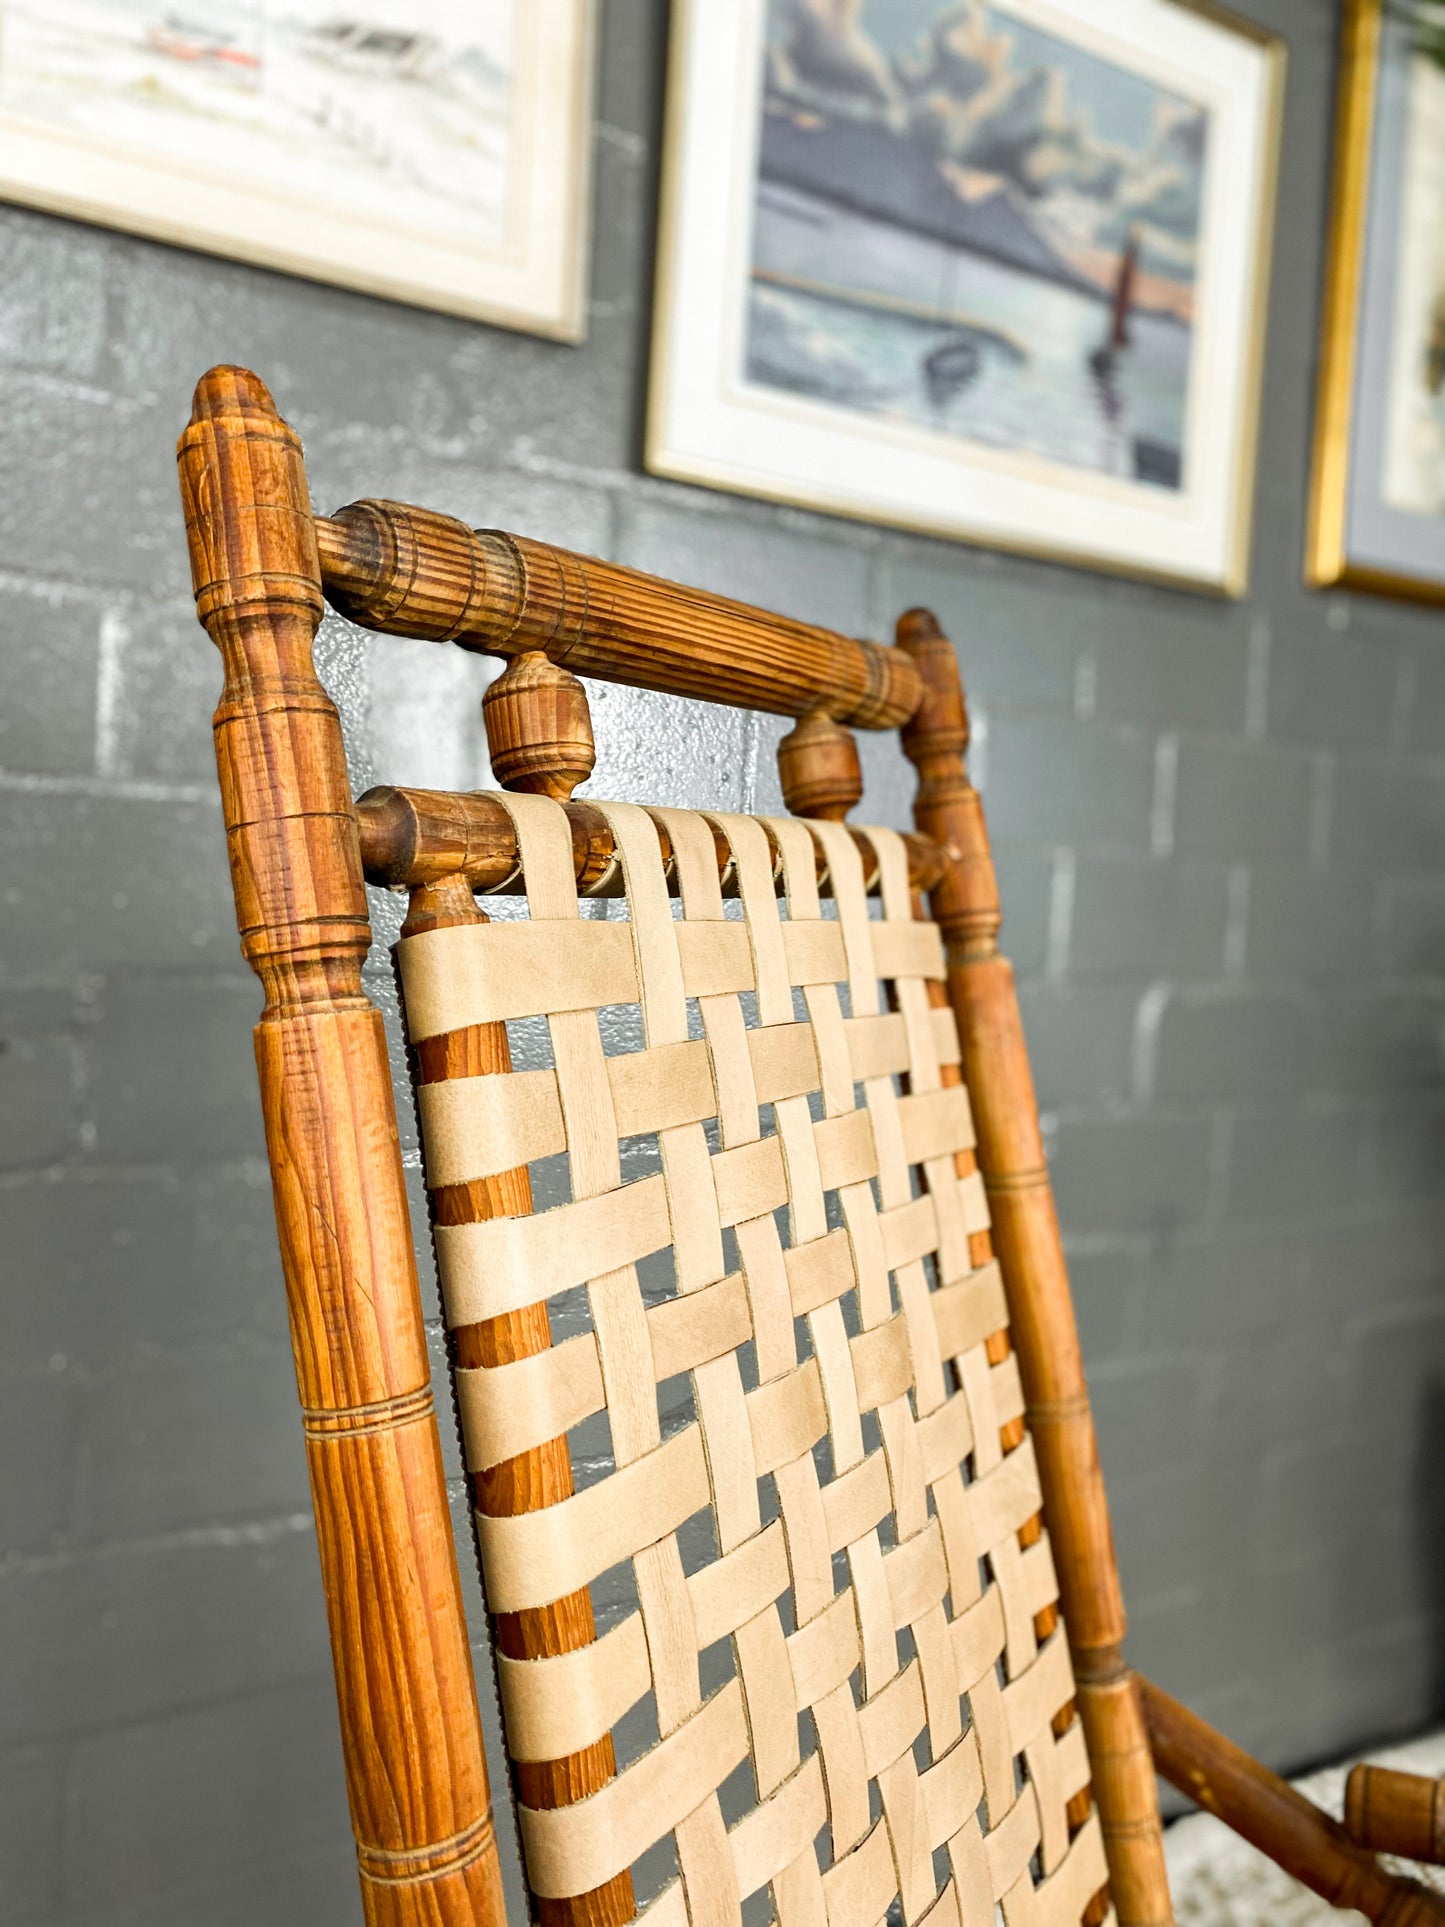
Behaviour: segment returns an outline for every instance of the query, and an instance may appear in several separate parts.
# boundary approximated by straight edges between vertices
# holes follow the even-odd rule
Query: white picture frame
[[[862,0],[856,38],[810,68],[799,60],[841,16],[815,0],[673,0],[670,92],[646,460],[653,473],[864,520],[1236,596],[1246,589],[1284,58],[1281,42],[1204,6],[1173,0],[982,0],[964,9],[931,0]],[[1188,329],[1187,370],[1161,404],[1181,426],[1177,445],[1144,434],[1097,457],[1085,403],[1075,453],[1010,444],[1010,420],[1049,430],[1074,374],[1054,336],[1095,326],[1105,352],[1124,277],[1122,244],[1111,303],[1106,253],[1046,254],[1053,280],[943,238],[897,197],[914,191],[934,205],[910,86],[926,48],[887,43],[931,12],[981,35],[982,57],[1005,70],[1014,58],[1031,86],[1044,48],[1063,74],[1106,111],[1118,93],[1120,125],[1148,111],[1148,89],[1199,124],[1195,230],[1166,257],[1171,235],[1130,227],[1130,288],[1154,338]],[[947,180],[955,201],[995,194],[1016,258],[1029,258],[1032,186],[961,164]],[[977,387],[947,420],[931,406],[951,367],[967,373],[972,352]],[[1155,244],[1166,265],[1192,260],[1185,294],[1162,272],[1145,282]],[[961,291],[932,309],[916,298],[936,274]],[[917,347],[945,358],[922,375],[900,359]],[[1122,152],[1116,127],[1079,137]],[[1182,351],[1172,336],[1158,354],[1174,367]],[[837,91],[857,68],[859,101]],[[1146,131],[1139,134],[1139,181],[1146,183]],[[1034,315],[1048,352],[1033,353]],[[1090,110],[1066,101],[1081,126]]]
[[[596,0],[329,0],[0,0],[0,198],[388,298],[572,342],[585,335]]]

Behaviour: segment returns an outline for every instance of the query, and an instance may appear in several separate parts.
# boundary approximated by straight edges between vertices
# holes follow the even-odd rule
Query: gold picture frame
[[[913,419],[869,420],[818,405],[817,396],[764,395],[743,367],[744,314],[758,272],[744,201],[758,193],[767,170],[759,151],[769,105],[762,75],[769,0],[742,0],[722,10],[703,0],[673,0],[656,301],[645,456],[652,473],[765,500],[1225,596],[1242,597],[1248,587],[1254,485],[1286,58],[1283,40],[1208,0],[1146,0],[1127,32],[1089,0],[997,0],[999,31],[1020,20],[1026,47],[1051,31],[1106,59],[1125,48],[1125,63],[1166,90],[1187,74],[1214,109],[1207,290],[1209,339],[1190,376],[1185,488],[1177,498],[1060,462],[1019,460],[1016,450],[957,429],[947,440]],[[1201,45],[1215,64],[1200,80]],[[891,304],[885,291],[870,297],[880,311]],[[873,0],[860,24],[887,7]],[[912,464],[908,487],[891,485]]]
[[[597,0],[401,0],[348,17],[325,0],[244,0],[187,14],[161,0],[111,0],[104,32],[88,0],[0,0],[0,199],[398,301],[575,343],[586,336]]]
[[[1387,327],[1397,294],[1396,277],[1382,273],[1378,222],[1404,220],[1399,205],[1382,212],[1384,148],[1402,138],[1395,115],[1381,118],[1382,86],[1401,59],[1401,29],[1384,0],[1346,0],[1342,31],[1334,171],[1321,340],[1305,574],[1312,587],[1356,590],[1439,604],[1445,602],[1445,492],[1439,515],[1403,515],[1389,506],[1380,481],[1377,518],[1364,514],[1372,486],[1358,471],[1367,430],[1372,451],[1383,426],[1364,419],[1368,411],[1381,414],[1381,369],[1366,369],[1365,326]],[[1372,320],[1364,310],[1370,300],[1386,311]],[[1398,379],[1398,369],[1385,366],[1383,380]],[[1413,537],[1420,567],[1409,566]],[[1398,182],[1401,156],[1395,153],[1393,173]],[[1398,93],[1399,74],[1390,75]]]

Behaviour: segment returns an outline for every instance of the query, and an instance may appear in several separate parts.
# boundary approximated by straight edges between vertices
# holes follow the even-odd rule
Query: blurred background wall
[[[830,522],[644,479],[639,458],[665,37],[665,0],[607,0],[598,132],[598,220],[590,341],[576,351],[11,209],[0,210],[0,1515],[0,1917],[38,1927],[321,1927],[358,1921],[321,1604],[248,1034],[260,997],[238,957],[208,732],[220,666],[193,617],[171,451],[197,375],[222,358],[253,364],[304,436],[319,509],[370,493],[406,497],[882,638],[900,608],[931,602],[959,645],[1070,1252],[1139,1665],[1285,1769],[1425,1723],[1445,1706],[1445,637],[1439,616],[1366,598],[1308,595],[1299,583],[1337,30],[1334,0],[1248,0],[1241,10],[1287,37],[1291,62],[1251,596],[1235,605]],[[486,775],[478,703],[488,665],[429,645],[373,641],[329,618],[320,657],[352,731],[357,777],[471,786]],[[775,726],[597,688],[598,792],[741,807],[776,807]],[[901,825],[909,797],[890,744],[874,748],[872,811]]]

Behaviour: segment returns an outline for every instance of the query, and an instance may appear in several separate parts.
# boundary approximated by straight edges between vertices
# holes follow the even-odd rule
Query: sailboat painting
[[[0,193],[416,301],[538,325],[550,332],[576,332],[580,275],[579,223],[591,0],[42,0],[0,0]],[[550,213],[551,229],[538,248],[532,223]]]
[[[735,59],[756,65],[732,158],[744,177],[729,211],[731,284],[722,292],[721,395],[779,432],[751,437],[752,455],[784,438],[834,492],[848,470],[836,455],[853,440],[876,518],[989,537],[988,517],[1027,499],[1039,527],[992,531],[1001,546],[1057,546],[1090,559],[1234,589],[1242,576],[1268,230],[1279,49],[1257,34],[1175,0],[748,0],[752,29],[733,37]],[[722,69],[721,37],[701,0],[679,0],[688,38],[684,69],[714,40],[713,75]],[[696,390],[676,373],[690,352],[675,336],[653,388],[658,410]],[[679,236],[664,291],[674,293],[690,248]],[[1038,512],[1050,495],[1077,500],[1077,513]],[[1157,553],[1140,555],[1150,521],[1165,539]],[[690,155],[696,141],[675,128],[673,156]],[[861,501],[826,504],[864,514]]]
[[[1176,490],[1183,482],[1204,176],[1213,125],[1210,106],[999,6],[938,4],[938,0],[874,0],[848,9],[801,0],[772,0],[768,18],[746,363],[748,380]]]

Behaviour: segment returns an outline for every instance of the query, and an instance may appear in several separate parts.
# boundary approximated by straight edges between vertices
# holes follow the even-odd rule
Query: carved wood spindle
[[[504,789],[546,795],[562,802],[570,801],[573,791],[590,775],[595,764],[595,746],[586,691],[578,678],[537,651],[515,656],[482,698],[493,775]]]
[[[957,1017],[979,1148],[1035,1447],[1111,1875],[1111,1888],[1121,1927],[1165,1927],[1172,1919],[1153,1764],[1136,1685],[1121,1652],[1126,1623],[1074,1315],[1011,968],[998,951],[999,899],[981,803],[966,774],[968,723],[954,650],[930,613],[915,609],[899,620],[898,639],[924,681],[923,702],[902,732],[904,750],[919,774],[914,814],[918,829],[948,847],[952,859],[930,902],[947,947],[950,997]]]
[[[493,773],[506,788],[566,800],[594,766],[595,754],[586,694],[579,680],[535,652],[515,658],[483,698]],[[468,1474],[473,1506],[486,1516],[515,1516],[559,1503],[575,1490],[568,1443],[563,1436],[499,1464]],[[492,1615],[498,1651],[509,1660],[531,1660],[575,1651],[596,1639],[591,1595],[585,1588],[540,1608]],[[616,1775],[614,1748],[609,1734],[581,1752],[554,1761],[513,1763],[517,1797],[528,1808],[556,1809],[597,1792]],[[505,1023],[470,1026],[424,1040],[412,1050],[417,1082],[422,1086],[455,1078],[509,1074],[513,1067]],[[549,1349],[551,1338],[547,1306],[542,1304],[452,1330],[454,1364],[461,1369],[493,1368]],[[449,1226],[531,1214],[533,1203],[529,1170],[523,1166],[491,1178],[437,1188],[429,1193],[433,1223]],[[594,1892],[564,1899],[534,1898],[541,1927],[622,1927],[636,1913],[631,1874],[625,1871]],[[487,922],[463,873],[412,889],[403,937],[438,928]]]
[[[256,1050],[337,1688],[343,1749],[366,1921],[382,1927],[504,1927],[504,1911],[479,1720],[449,1517],[382,1022],[360,985],[370,933],[339,719],[313,671],[312,642],[324,603],[300,443],[257,378],[243,369],[215,368],[201,381],[178,455],[198,614],[222,654],[226,678],[215,720],[216,749],[242,950],[266,990]]]
[[[801,817],[842,822],[863,795],[863,783],[855,737],[821,708],[808,711],[779,743],[777,753],[782,796],[790,812]]]

